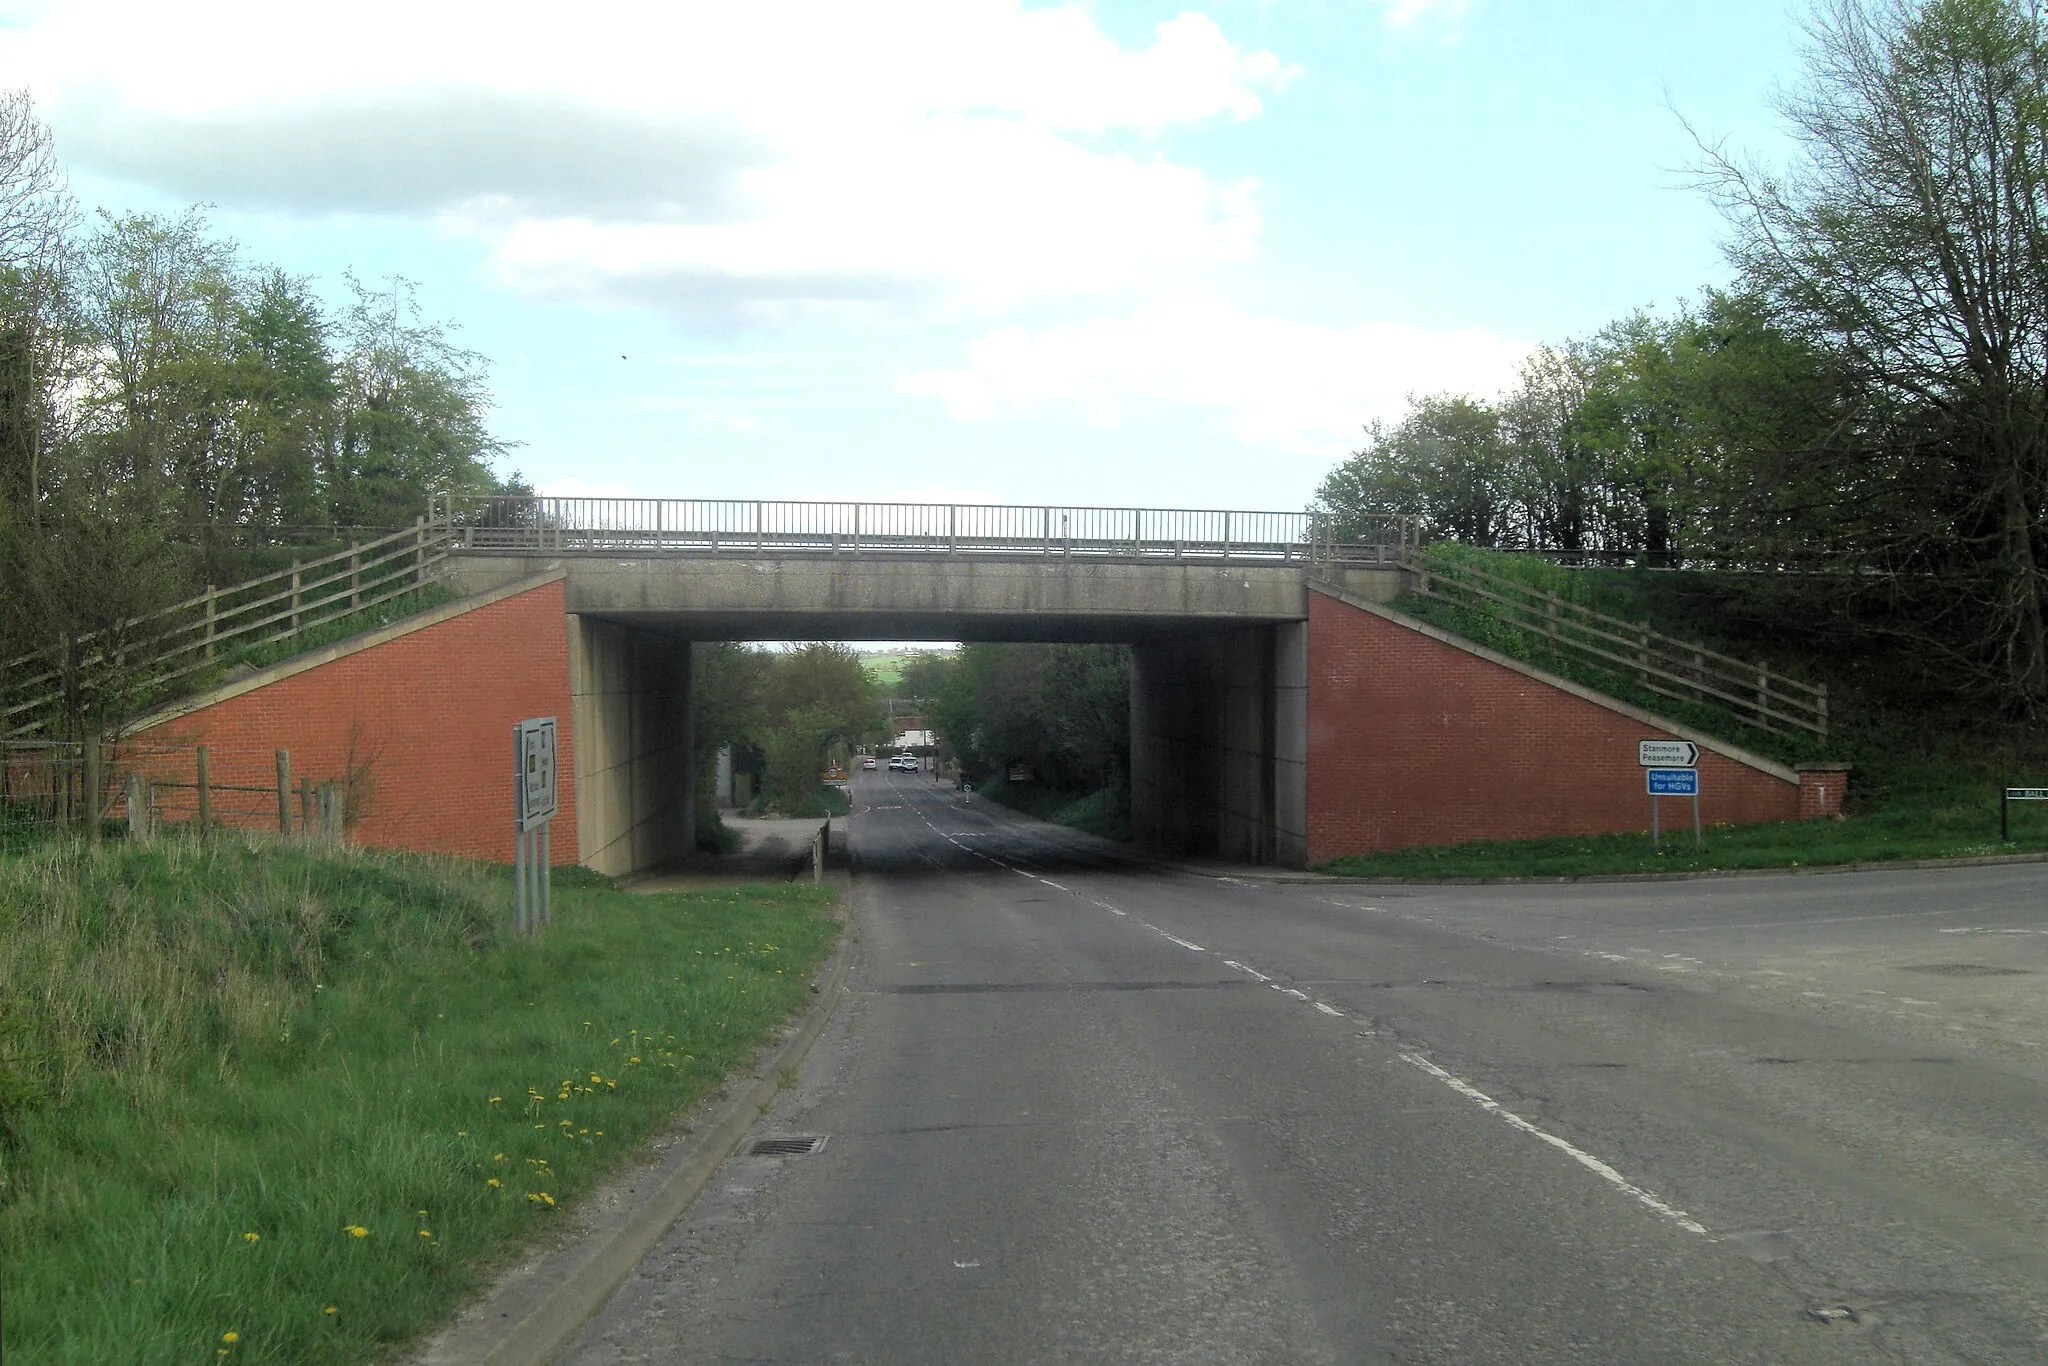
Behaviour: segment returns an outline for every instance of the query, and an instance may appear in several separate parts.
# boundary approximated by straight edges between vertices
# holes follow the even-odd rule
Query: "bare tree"
[[[1837,357],[1858,400],[1857,416],[1803,473],[1829,490],[1830,534],[1879,584],[1942,583],[1939,597],[1917,592],[1916,639],[2031,711],[2048,707],[2048,636],[2042,514],[2048,503],[2048,60],[2040,10],[2024,0],[1825,0],[1809,26],[1805,82],[1780,96],[1779,106],[1804,155],[1788,173],[1773,173],[1706,146],[1704,177],[1734,229],[1728,254],[1792,327]]]

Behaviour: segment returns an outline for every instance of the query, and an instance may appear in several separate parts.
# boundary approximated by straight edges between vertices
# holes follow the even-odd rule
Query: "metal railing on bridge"
[[[1304,512],[1011,505],[496,496],[435,498],[428,520],[458,552],[625,556],[758,554],[860,557],[1058,557],[1132,561],[1206,560],[1394,566],[1411,543],[1412,523],[1391,519],[1366,537],[1335,540],[1329,520]]]

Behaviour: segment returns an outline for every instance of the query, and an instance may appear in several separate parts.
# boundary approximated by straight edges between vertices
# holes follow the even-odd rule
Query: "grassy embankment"
[[[455,601],[461,594],[446,584],[433,582],[372,607],[341,616],[307,629],[288,639],[244,646],[231,652],[229,665],[257,670]]]
[[[977,790],[977,794],[1040,819],[1113,840],[1127,841],[1131,838],[1128,799],[1107,789],[1084,794],[1048,789],[1032,784],[1012,784],[1000,779]]]
[[[1647,833],[1440,846],[1336,860],[1321,871],[1354,876],[1423,877],[1581,876],[1659,871],[1820,866],[1869,861],[2048,852],[2048,810],[2030,804],[2012,807],[2011,842],[1999,842],[1999,790],[2008,783],[2048,785],[2048,736],[1911,697],[1867,657],[1847,660],[1800,647],[1794,616],[1765,604],[1737,604],[1707,576],[1560,568],[1529,558],[1456,546],[1454,556],[1627,620],[1653,620],[1661,629],[1746,658],[1765,657],[1804,676],[1830,678],[1835,724],[1827,740],[1772,735],[1739,725],[1711,708],[1696,708],[1637,689],[1628,675],[1590,666],[1553,650],[1542,638],[1439,601],[1408,598],[1395,607],[1519,658],[1784,763],[1820,757],[1852,764],[1846,819],[1708,829],[1702,852],[1692,850],[1688,803],[1667,800],[1664,820],[1680,825],[1653,854]]]
[[[829,892],[797,885],[702,894],[626,895],[589,873],[557,871],[554,928],[535,942],[510,938],[507,872],[455,862],[224,839],[89,851],[58,843],[0,863],[0,1339],[7,1362],[370,1361],[432,1326],[681,1108],[707,1093],[810,997],[806,979],[834,938]]]

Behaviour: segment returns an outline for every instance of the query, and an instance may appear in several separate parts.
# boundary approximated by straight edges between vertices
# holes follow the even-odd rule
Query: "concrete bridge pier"
[[[580,863],[600,873],[617,877],[687,856],[694,846],[694,800],[691,643],[678,627],[659,624],[627,624],[571,612],[567,616],[571,718],[574,737],[574,783]]]
[[[1307,861],[1308,658],[1306,621],[1153,638],[1133,644],[1131,671],[1131,793],[1133,838],[1140,846],[1176,854],[1196,854],[1239,862],[1304,867]]]

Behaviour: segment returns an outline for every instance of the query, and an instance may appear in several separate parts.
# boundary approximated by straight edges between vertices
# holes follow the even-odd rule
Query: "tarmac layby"
[[[907,774],[859,778],[852,841],[856,946],[848,995],[798,1074],[686,1215],[573,1343],[575,1364],[702,1361],[1707,1362],[2032,1362],[2048,1358],[2048,873],[2044,865],[1664,883],[1448,888],[1258,884],[1141,867],[1094,842]]]

